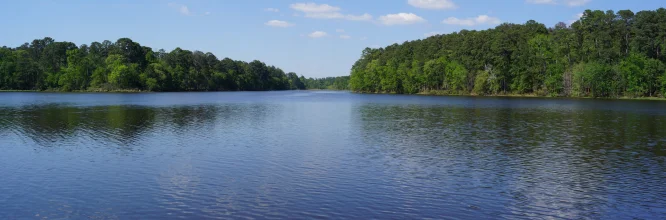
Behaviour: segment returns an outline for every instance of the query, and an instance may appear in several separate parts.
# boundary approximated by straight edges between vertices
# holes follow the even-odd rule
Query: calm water
[[[300,92],[100,94],[0,93],[0,219],[47,219],[70,218],[78,219],[275,218],[309,219],[315,218],[400,219],[428,218],[475,219],[507,218],[512,219],[666,219],[666,102],[589,100],[400,96],[392,95],[363,95],[340,92]]]

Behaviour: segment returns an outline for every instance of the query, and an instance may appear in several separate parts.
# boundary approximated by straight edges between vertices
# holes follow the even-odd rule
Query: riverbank
[[[344,91],[342,90],[319,90],[315,89],[309,90],[277,90],[255,91],[248,90],[232,91],[154,91],[134,89],[97,89],[79,90],[65,91],[48,89],[50,90],[0,90],[0,92],[33,92],[56,93],[150,93],[161,92],[165,93],[174,92],[259,92],[282,91]]]
[[[41,92],[38,90],[0,90],[0,92]]]
[[[468,94],[454,94],[443,91],[430,91],[426,92],[421,92],[414,94],[400,94],[403,95],[434,96],[451,96],[474,97],[503,97],[526,98],[549,98],[572,99],[590,99],[613,100],[643,100],[662,101],[666,101],[666,98],[662,97],[629,97],[625,96],[621,97],[582,97],[560,96],[543,96],[532,93],[526,94],[492,94],[488,95]],[[0,90],[0,93],[5,92],[33,92],[56,93],[153,93],[153,91],[130,89],[115,89],[111,90],[103,89],[90,89],[88,90],[75,90],[71,91],[49,90]],[[397,95],[400,93],[390,92],[364,92],[345,90],[317,89],[309,89],[305,90],[280,90],[283,91],[347,91],[359,94],[390,94]],[[180,92],[226,92],[224,91],[177,91]]]
[[[534,93],[522,94],[512,94],[510,93],[502,94],[480,95],[471,93],[467,94],[452,94],[444,91],[440,91],[434,90],[434,91],[416,93],[418,95],[433,96],[457,96],[480,97],[507,97],[530,98],[557,98],[580,99],[593,99],[616,100],[651,100],[666,101],[666,98],[660,97],[630,97],[626,96],[618,97],[583,97],[561,96],[549,96],[539,95]]]
[[[560,96],[548,96],[538,95],[533,93],[525,94],[513,94],[509,93],[505,94],[496,94],[480,95],[471,93],[461,94],[457,94],[451,93],[444,91],[434,90],[425,92],[421,92],[414,94],[401,94],[404,95],[408,95],[431,96],[451,96],[474,97],[503,97],[526,98],[547,98],[574,99],[589,99],[612,100],[645,100],[662,101],[666,101],[666,98],[662,97],[629,97],[625,96],[621,97],[582,97]],[[362,94],[392,94],[396,95],[401,93],[389,92],[365,92],[353,91],[351,92]]]
[[[36,92],[55,93],[147,93],[152,91],[143,90],[127,89],[115,89],[111,90],[103,89],[89,89],[87,90],[74,90],[70,91],[54,90],[0,90],[0,92]]]
[[[348,91],[352,92],[350,90],[346,90],[330,89],[307,89],[303,91]]]

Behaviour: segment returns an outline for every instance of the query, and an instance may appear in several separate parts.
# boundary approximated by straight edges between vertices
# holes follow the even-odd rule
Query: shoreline
[[[153,91],[145,90],[123,89],[112,90],[96,89],[92,89],[88,90],[74,90],[70,91],[52,90],[0,90],[0,93],[23,92],[48,93],[168,93],[191,92],[200,92],[204,93],[209,92],[259,92],[282,91],[326,91],[324,90],[267,90],[263,91],[243,90],[213,91]],[[344,91],[342,90],[329,90],[332,91]]]
[[[0,93],[22,92],[26,92],[47,93],[151,93],[151,91],[135,90],[76,90],[70,91],[50,90],[0,90]]]
[[[440,92],[433,91],[427,92],[421,92],[413,94],[403,94],[391,92],[367,92],[351,91],[352,93],[363,94],[378,94],[401,95],[406,95],[429,96],[439,96],[462,97],[495,97],[518,98],[532,98],[555,99],[582,99],[605,100],[626,100],[659,101],[666,101],[666,98],[662,97],[629,97],[625,96],[621,97],[583,97],[561,96],[542,96],[534,94],[495,94],[489,95],[467,94],[451,94]]]
[[[660,101],[666,101],[666,98],[662,97],[583,97],[559,96],[541,96],[534,94],[498,94],[488,95],[466,94],[449,94],[441,92],[432,91],[428,92],[421,92],[413,94],[403,94],[391,92],[365,92],[346,90],[313,89],[299,90],[281,90],[259,91],[170,91],[158,92],[143,90],[133,90],[129,89],[117,90],[97,90],[93,89],[91,90],[78,90],[70,91],[48,90],[0,90],[0,93],[25,92],[48,93],[161,93],[184,92],[259,92],[282,91],[346,91],[358,94],[374,94],[397,95],[435,96],[466,97],[498,97],[521,98],[534,98],[557,99],[585,99],[608,100],[637,100]]]

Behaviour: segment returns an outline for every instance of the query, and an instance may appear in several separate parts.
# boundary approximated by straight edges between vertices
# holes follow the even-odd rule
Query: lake
[[[621,100],[455,97],[438,97],[395,95],[375,95],[322,91],[285,91],[276,92],[96,94],[56,93],[0,93],[0,219],[56,219],[60,218],[89,219],[227,219],[330,219],[419,219],[423,218],[448,219],[666,219],[666,102]]]

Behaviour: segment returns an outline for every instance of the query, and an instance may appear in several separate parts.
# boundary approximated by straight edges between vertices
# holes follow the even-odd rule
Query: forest
[[[339,76],[337,77],[314,78],[307,78],[304,83],[307,89],[330,90],[349,90],[349,82],[350,76]]]
[[[492,29],[482,30],[463,30],[449,34],[433,36],[425,39],[406,42],[376,49],[366,48],[351,69],[350,89],[357,92],[382,93],[472,95],[524,95],[580,97],[666,97],[666,8],[636,12],[628,10],[615,11],[586,10],[579,19],[570,24],[561,22],[550,28],[533,20],[520,24],[504,23]]]
[[[114,43],[109,41],[95,42],[78,46],[70,42],[57,42],[51,38],[47,37],[43,39],[37,39],[16,48],[0,47],[0,90],[39,90],[62,91],[120,91],[124,90],[135,91],[253,91],[306,89],[305,81],[316,84],[320,79],[307,79],[292,72],[286,73],[281,69],[256,60],[248,63],[227,58],[220,60],[213,54],[199,51],[190,51],[177,48],[168,53],[163,50],[154,51],[128,38],[121,38]]]

